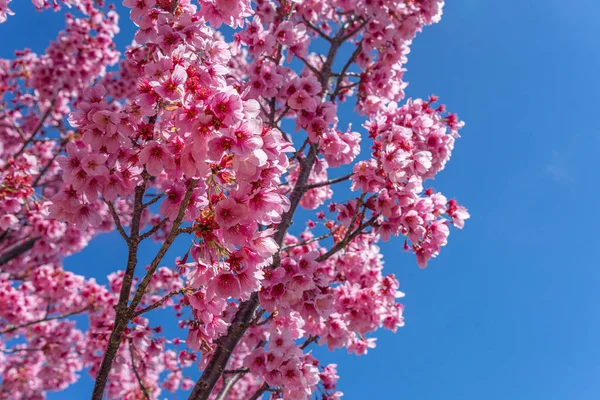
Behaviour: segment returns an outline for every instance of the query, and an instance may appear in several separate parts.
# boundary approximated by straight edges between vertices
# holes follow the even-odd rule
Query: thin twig
[[[156,233],[161,227],[169,218],[168,217],[164,217],[161,221],[154,226],[147,232],[141,235],[140,237],[140,241],[144,240],[149,237]]]
[[[299,348],[302,350],[303,350],[311,344],[313,343],[317,343],[319,339],[319,337],[315,335],[310,335],[305,341]]]
[[[137,311],[132,315],[132,319],[137,317],[142,314],[157,308],[159,307],[171,298],[179,294],[183,294],[185,290],[185,288],[177,291],[171,292],[164,296],[158,301],[149,306]]]
[[[150,400],[150,396],[148,391],[146,387],[145,387],[141,378],[135,365],[134,348],[132,340],[129,340],[129,348],[132,366],[133,371],[135,375],[141,389],[146,399],[146,400]]]
[[[146,208],[157,202],[164,197],[164,194],[158,194],[160,195],[155,195],[155,197],[151,200],[146,203],[142,204],[142,208]]]
[[[196,227],[194,226],[188,226],[190,227],[180,228],[178,229],[178,233],[187,233],[189,234],[194,233]]]
[[[362,224],[354,231],[343,240],[339,242],[335,245],[326,253],[320,256],[316,260],[317,262],[321,262],[326,260],[344,248],[348,243],[361,234],[366,233],[362,231],[365,228],[373,225],[378,217],[378,215],[374,215],[371,219],[366,222]]]
[[[315,75],[320,76],[321,76],[321,71],[320,71],[313,66],[304,58],[296,53],[294,53],[295,57],[302,61]]]
[[[369,21],[369,19],[367,18],[360,24],[358,28],[357,28],[353,31],[349,33],[345,36],[343,37],[343,41],[347,41],[349,39],[361,30]]]
[[[320,29],[316,26],[314,25],[303,16],[302,18],[306,25],[319,34],[322,38],[331,43],[333,39],[326,34]]]
[[[270,389],[270,387],[265,381],[260,387],[249,399],[250,400],[258,400],[264,393],[265,392]]]
[[[68,313],[45,318],[28,322],[24,324],[19,325],[11,326],[1,331],[0,330],[0,335],[13,332],[19,329],[28,327],[29,326],[34,325],[38,323],[50,321],[60,319],[67,318],[71,316],[79,314],[87,310],[91,309],[91,305],[89,305],[84,308]]]
[[[33,248],[36,242],[41,237],[34,237],[20,244],[13,247],[9,250],[5,252],[0,255],[0,265],[3,265],[9,262],[15,258],[18,257]]]
[[[341,89],[341,84],[346,73],[349,68],[358,56],[362,50],[362,39],[352,54],[343,67],[338,77],[336,82],[336,86],[331,96],[332,101],[337,97]]]
[[[130,238],[126,233],[121,223],[120,218],[117,213],[112,202],[108,201],[105,198],[104,201],[107,205],[109,209],[116,227],[118,231],[124,240],[128,243],[130,242]]]
[[[275,120],[274,124],[277,125],[278,125],[281,120],[283,119],[290,109],[289,105],[288,107],[287,105],[286,108],[280,113],[279,117]]]
[[[350,173],[350,174],[327,181],[319,182],[311,184],[308,184],[304,186],[307,190],[316,188],[324,186],[328,186],[337,183],[350,179],[353,175],[353,173]]]
[[[35,137],[44,125],[45,121],[50,114],[53,108],[54,104],[56,100],[56,96],[52,101],[45,113],[40,120],[38,124],[29,138],[24,142],[22,146],[19,150],[14,156],[15,159],[24,151],[27,145],[31,143],[31,142]]]
[[[288,250],[288,249],[307,245],[311,243],[326,239],[326,238],[331,237],[334,233],[335,232],[331,232],[326,234],[316,237],[310,239],[302,242],[289,245],[282,248],[281,250],[284,251]]]
[[[20,349],[9,349],[11,350],[5,349],[0,349],[0,352],[7,354],[12,354],[20,352],[39,351],[44,351],[43,349],[35,348],[22,348]]]
[[[177,216],[173,223],[171,231],[163,243],[157,254],[151,263],[142,281],[139,285],[135,295],[128,309],[128,315],[133,315],[134,311],[137,307],[146,291],[146,289],[150,282],[159,264],[167,251],[179,233],[179,227],[181,224],[185,215],[187,208],[192,196],[193,190],[199,180],[192,179],[189,184],[183,199]]]
[[[67,142],[68,141],[62,141],[60,147],[59,145],[58,151],[54,154],[52,158],[44,167],[33,182],[31,186],[35,188],[36,187],[37,187],[39,183],[42,178],[47,172],[52,165],[55,160],[60,154],[64,148]]]

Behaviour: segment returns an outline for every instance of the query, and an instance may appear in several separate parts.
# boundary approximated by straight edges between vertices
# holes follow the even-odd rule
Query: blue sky
[[[600,349],[596,342],[600,332],[600,321],[596,307],[600,302],[600,264],[594,261],[600,238],[597,228],[600,219],[594,209],[600,192],[595,168],[600,140],[599,99],[600,41],[600,2],[589,0],[568,2],[557,0],[505,1],[461,0],[447,2],[442,23],[427,28],[414,42],[407,67],[408,96],[424,97],[434,93],[467,123],[451,160],[432,186],[466,205],[472,216],[463,231],[453,231],[448,245],[426,270],[419,270],[412,257],[402,252],[400,240],[382,244],[387,270],[396,274],[405,293],[406,325],[396,335],[380,332],[377,347],[364,357],[349,356],[341,352],[317,351],[322,361],[339,363],[340,387],[347,400],[374,398],[421,400],[596,399],[600,396]],[[18,14],[0,26],[0,57],[10,57],[12,50],[27,47],[40,52],[63,25],[62,15],[35,13],[30,2],[23,0],[11,4]],[[104,281],[107,272],[123,267],[125,248],[116,234],[100,236],[84,252],[67,260],[66,267]],[[85,398],[92,388],[88,376],[67,391],[48,396],[52,399]],[[132,29],[128,26],[118,38],[121,47],[130,40]],[[358,128],[360,120],[351,116],[349,120]],[[177,253],[175,248],[165,260],[172,260]]]

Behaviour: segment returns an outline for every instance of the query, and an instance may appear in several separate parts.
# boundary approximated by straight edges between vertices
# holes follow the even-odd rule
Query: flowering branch
[[[302,18],[305,24],[310,28],[319,34],[320,38],[321,37],[330,43],[334,40],[317,27],[314,25],[303,16]]]
[[[145,386],[140,376],[135,364],[134,349],[133,343],[131,339],[129,341],[129,349],[131,360],[132,369],[135,375],[141,389],[146,400],[150,400],[150,396],[148,390]]]
[[[336,183],[342,182],[350,179],[353,175],[353,173],[352,173],[327,181],[319,182],[311,184],[305,185],[305,187],[307,190],[320,187],[326,186],[330,186]]]
[[[176,295],[185,293],[186,289],[184,288],[177,291],[174,291],[169,293],[156,302],[151,305],[137,311],[133,313],[131,319],[133,319],[139,316],[140,315],[157,308],[164,304],[165,302]]]
[[[169,218],[165,217],[155,225],[147,232],[140,236],[140,241],[144,240],[156,233],[166,222]]]
[[[130,239],[130,238],[126,233],[121,223],[120,218],[117,213],[112,202],[110,202],[106,200],[104,200],[105,204],[107,205],[109,209],[114,222],[117,229],[122,238],[126,241],[125,242],[129,243]]]
[[[15,331],[19,329],[25,328],[39,323],[46,322],[54,320],[67,318],[75,315],[80,314],[92,308],[89,305],[81,309],[77,310],[64,314],[53,316],[47,316],[41,319],[36,320],[32,321],[19,325],[10,326],[4,330],[0,331],[0,335],[10,333]]]
[[[220,339],[214,352],[209,362],[200,378],[196,383],[190,395],[188,400],[207,400],[218,380],[222,375],[232,352],[243,335],[259,303],[257,293],[253,292],[247,301],[241,303],[235,316],[228,329],[227,334]],[[282,246],[284,237],[292,223],[292,219],[303,195],[306,191],[305,186],[317,158],[318,146],[311,143],[307,157],[300,162],[300,169],[295,186],[290,196],[290,206],[288,211],[284,213],[273,237],[278,246]],[[341,38],[344,33],[344,29],[340,29],[332,41],[326,62],[323,66],[320,75],[324,98],[327,94],[326,85],[332,72],[331,68],[342,43]],[[280,264],[280,254],[275,254],[272,269]]]
[[[35,237],[27,240],[15,246],[9,250],[5,252],[0,255],[0,265],[6,264],[15,258],[16,258],[30,250],[41,237]]]

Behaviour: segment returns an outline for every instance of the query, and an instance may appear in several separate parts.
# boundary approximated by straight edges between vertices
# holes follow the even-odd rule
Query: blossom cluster
[[[427,25],[440,21],[443,0],[274,1],[190,0],[123,0],[138,31],[121,58],[113,41],[119,19],[112,6],[90,0],[32,1],[38,9],[72,7],[77,15],[66,14],[67,27],[41,56],[24,50],[13,60],[0,60],[0,95],[2,119],[0,126],[0,317],[0,388],[31,399],[44,398],[46,391],[66,389],[85,368],[95,379],[94,398],[128,399],[159,398],[165,391],[191,390],[192,399],[257,399],[268,390],[273,398],[304,400],[316,395],[328,400],[339,400],[337,365],[322,365],[309,348],[314,343],[362,356],[375,346],[374,333],[381,328],[394,331],[405,324],[397,275],[385,272],[378,242],[400,235],[422,268],[447,244],[451,224],[460,229],[469,215],[463,206],[426,186],[448,162],[463,123],[435,100],[404,100],[404,68],[413,38]],[[128,247],[127,261],[108,276],[106,286],[63,269],[62,258],[83,249],[95,235],[116,229]],[[170,308],[183,331],[174,336],[151,317],[154,309]],[[144,270],[138,261],[140,243],[150,237],[159,242],[156,254]],[[353,99],[364,124],[356,129],[339,113],[340,105]],[[316,211],[303,232],[290,232],[298,207]],[[171,267],[161,266],[166,253],[177,239],[188,248]],[[0,0],[0,23],[10,14],[7,0]],[[196,384],[188,376],[188,367],[203,370]],[[345,182],[349,187],[338,200],[333,190]],[[87,329],[80,328],[76,315],[87,316]],[[371,154],[361,154],[361,147],[372,140]],[[234,30],[226,36],[218,30],[224,24]]]

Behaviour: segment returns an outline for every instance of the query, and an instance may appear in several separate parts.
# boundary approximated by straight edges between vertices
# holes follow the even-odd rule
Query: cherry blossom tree
[[[68,9],[65,28],[41,56],[28,50],[17,51],[13,60],[0,60],[0,398],[43,399],[48,391],[64,390],[86,372],[96,380],[91,399],[163,399],[167,392],[186,391],[191,399],[340,399],[336,364],[322,365],[310,348],[320,345],[364,356],[375,344],[374,333],[381,328],[395,331],[404,324],[398,279],[384,268],[378,240],[401,240],[397,246],[414,253],[419,267],[424,268],[447,242],[451,225],[461,229],[469,215],[465,208],[425,185],[446,165],[463,123],[433,97],[405,100],[403,74],[412,39],[426,26],[440,21],[443,0],[256,0],[123,0],[137,31],[130,46],[120,55],[114,43],[119,21],[113,6],[101,0],[32,0],[36,9]],[[63,259],[84,249],[97,234],[116,230],[129,249],[120,269],[109,274],[106,285],[64,269]],[[178,319],[181,337],[170,337],[152,315],[159,308],[170,310]],[[338,107],[349,101],[365,123],[360,127],[341,126]],[[148,266],[138,263],[141,242],[155,240],[157,250]],[[165,260],[166,251],[178,240],[189,249],[175,260]],[[0,0],[0,22],[14,17],[8,0]],[[297,208],[311,210],[313,218],[302,217]]]

